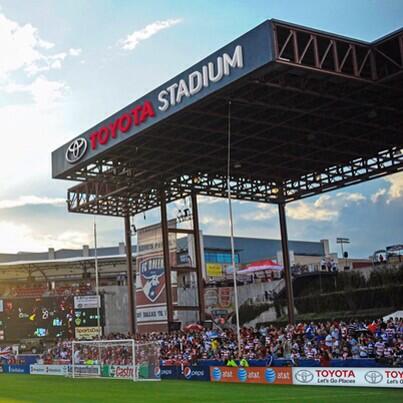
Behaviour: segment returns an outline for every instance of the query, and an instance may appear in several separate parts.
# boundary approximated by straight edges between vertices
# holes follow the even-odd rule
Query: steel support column
[[[129,326],[129,330],[132,334],[136,334],[136,307],[134,290],[133,281],[133,270],[132,251],[131,234],[130,219],[129,215],[124,216],[125,234],[126,251],[127,267],[128,289],[128,305]]]
[[[198,214],[197,195],[194,189],[191,194],[192,206],[193,228],[196,266],[197,280],[198,301],[199,313],[199,320],[203,322],[205,318],[204,295],[204,288],[202,268],[201,247],[200,238],[199,219]]]
[[[284,271],[285,281],[286,283],[287,297],[288,319],[289,323],[294,324],[294,302],[291,271],[289,255],[288,242],[288,236],[287,231],[286,220],[285,203],[278,203],[279,213],[279,217],[281,237],[282,250]]]
[[[170,324],[173,320],[173,311],[172,294],[171,271],[169,243],[168,222],[165,192],[166,191],[162,190],[160,192],[161,214],[161,229],[162,233],[163,255],[164,264],[165,272],[165,281],[166,295],[167,309],[168,331],[169,331]]]

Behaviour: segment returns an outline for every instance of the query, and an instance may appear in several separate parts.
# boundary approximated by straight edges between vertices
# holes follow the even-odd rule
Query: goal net
[[[160,380],[159,357],[159,346],[158,342],[136,342],[132,339],[128,340],[114,340],[72,341],[72,362],[70,374],[73,378],[98,378],[121,379],[130,379],[134,381],[147,380]]]

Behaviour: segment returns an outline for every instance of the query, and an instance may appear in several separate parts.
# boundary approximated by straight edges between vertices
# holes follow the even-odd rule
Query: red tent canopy
[[[238,274],[250,274],[261,271],[279,271],[283,270],[283,266],[282,266],[270,259],[265,259],[248,264],[245,269],[238,271]]]

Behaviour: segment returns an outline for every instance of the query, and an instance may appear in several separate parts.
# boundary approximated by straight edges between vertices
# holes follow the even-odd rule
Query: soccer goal
[[[97,378],[120,379],[130,379],[134,381],[149,380],[160,380],[159,355],[159,342],[137,342],[131,338],[127,340],[95,340],[89,341],[85,340],[75,341],[72,342],[72,362],[70,375],[74,378]]]

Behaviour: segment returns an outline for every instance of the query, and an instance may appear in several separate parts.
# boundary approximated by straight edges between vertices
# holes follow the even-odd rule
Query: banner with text
[[[162,234],[161,225],[158,224],[139,229],[137,232],[137,241],[138,253],[137,251],[136,290],[137,324],[140,333],[155,331],[167,331],[167,314],[165,280],[165,271],[163,255]],[[176,234],[170,232],[169,237],[170,261],[171,266],[176,265]],[[171,273],[172,290],[172,297],[174,303],[176,300],[176,272]],[[172,228],[176,226],[176,221],[172,220],[168,222],[168,226]]]
[[[211,288],[205,288],[205,306],[207,317],[214,321],[216,323],[220,325],[224,325],[226,323],[230,323],[234,314],[234,304],[233,306],[234,294],[233,287],[213,287]]]
[[[97,337],[98,335],[98,327],[76,327],[75,330],[75,335],[76,339],[81,340],[86,339],[91,340]],[[102,327],[100,330],[102,336]]]
[[[81,309],[96,308],[101,305],[100,304],[100,297],[96,295],[89,295],[85,296],[75,296],[74,299],[74,308],[77,309]]]
[[[210,367],[210,380],[213,382],[242,383],[276,384],[292,384],[292,372],[290,367],[281,367],[275,368],[271,367],[267,368],[263,367],[251,367],[247,368],[241,367]]]
[[[33,364],[31,365],[30,366],[30,374],[33,375],[47,375],[64,376],[68,374],[68,365],[49,365]]]
[[[298,385],[340,386],[383,387],[390,387],[403,388],[403,368],[303,368],[292,368],[293,378],[293,383]]]
[[[207,276],[212,277],[222,277],[223,275],[223,267],[221,264],[215,263],[206,263],[206,268]]]

